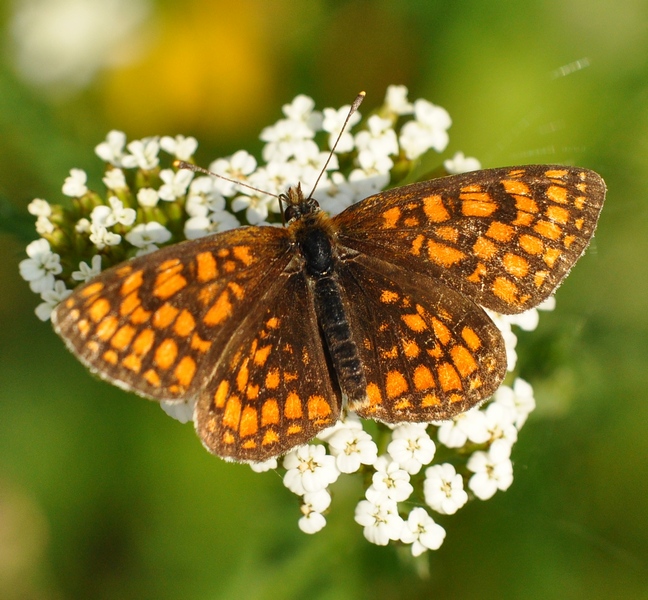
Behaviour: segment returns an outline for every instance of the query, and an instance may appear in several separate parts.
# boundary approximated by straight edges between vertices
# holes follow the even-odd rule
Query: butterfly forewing
[[[340,414],[340,393],[333,381],[320,336],[312,297],[303,271],[281,274],[273,296],[267,307],[259,307],[247,314],[214,365],[214,369],[199,398],[194,417],[197,431],[207,448],[220,456],[241,460],[259,461],[282,454],[294,447],[308,442],[321,430],[336,423]]]
[[[266,305],[265,296],[280,283],[277,277],[290,259],[287,233],[284,229],[268,228],[243,228],[165,248],[155,253],[137,258],[106,271],[90,282],[76,289],[73,294],[58,306],[52,317],[55,328],[75,355],[95,373],[119,386],[157,400],[185,400],[194,396],[206,384],[205,375],[210,365],[217,361],[225,345],[246,314]]]
[[[469,409],[493,393],[501,382],[506,371],[506,357],[504,343],[500,332],[483,310],[466,297],[442,284],[424,276],[417,276],[414,281],[409,272],[373,257],[362,255],[339,267],[340,282],[349,298],[349,322],[358,345],[367,383],[367,398],[365,403],[350,404],[350,408],[362,416],[390,423],[407,422],[426,422],[450,418]]]
[[[472,298],[479,304],[505,314],[521,312],[538,304],[553,292],[585,249],[593,234],[605,195],[605,183],[595,172],[580,168],[544,165],[534,165],[478,171],[405,186],[377,194],[349,208],[332,220],[339,229],[339,240],[342,245],[436,279]]]

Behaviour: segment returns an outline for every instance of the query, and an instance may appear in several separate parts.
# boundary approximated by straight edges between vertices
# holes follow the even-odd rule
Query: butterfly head
[[[279,196],[280,201],[285,203],[286,207],[284,211],[284,220],[286,224],[296,219],[300,219],[308,215],[314,214],[320,211],[319,203],[310,196],[305,198],[301,189],[301,185],[299,184],[295,187],[290,187],[286,193]]]

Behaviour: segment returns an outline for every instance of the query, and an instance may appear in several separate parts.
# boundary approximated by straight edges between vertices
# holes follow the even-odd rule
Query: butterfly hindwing
[[[367,383],[367,397],[365,402],[352,403],[349,407],[361,416],[390,423],[407,422],[426,422],[450,418],[474,406],[494,392],[502,381],[506,370],[506,357],[504,343],[500,332],[483,310],[469,299],[440,283],[424,276],[413,277],[403,269],[368,256],[360,256],[339,267],[340,280],[348,298],[349,322],[358,348]]]
[[[334,385],[320,335],[312,297],[303,271],[281,273],[270,303],[241,316],[241,322],[221,354],[199,398],[194,417],[196,428],[206,447],[217,455],[241,460],[260,461],[286,452],[295,446],[307,443],[321,430],[335,424],[340,414],[340,392]]]

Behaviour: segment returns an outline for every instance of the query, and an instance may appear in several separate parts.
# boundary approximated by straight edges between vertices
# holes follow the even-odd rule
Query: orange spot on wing
[[[486,266],[483,263],[479,262],[476,267],[472,274],[466,277],[467,280],[474,283],[479,283],[481,279],[487,272]]]
[[[384,211],[381,215],[383,219],[382,229],[391,229],[396,228],[399,219],[401,215],[401,211],[399,207],[395,207]]]
[[[563,207],[551,205],[545,210],[545,214],[547,218],[560,224],[566,224],[569,219],[569,211]]]
[[[544,245],[542,241],[537,237],[525,234],[520,236],[519,240],[519,244],[521,248],[525,251],[530,254],[535,255],[541,254],[544,250]]]
[[[176,343],[173,339],[167,338],[161,342],[155,351],[155,362],[160,368],[165,370],[170,368],[177,358],[178,348]]]
[[[194,377],[197,367],[196,363],[192,357],[188,356],[184,356],[179,362],[175,370],[175,375],[179,384],[185,388],[185,389],[189,387]]]
[[[303,417],[301,401],[299,395],[293,391],[288,394],[286,398],[286,402],[284,408],[284,414],[287,418],[292,419],[297,419]]]
[[[191,338],[190,344],[192,349],[196,350],[202,353],[206,353],[210,349],[212,342],[207,340],[203,340],[198,334],[194,333]]]
[[[119,321],[116,317],[112,316],[108,316],[101,321],[97,327],[95,331],[95,336],[104,341],[109,340],[117,329]],[[85,332],[84,335],[88,335]],[[85,323],[87,324],[87,320]]]
[[[97,298],[90,307],[88,312],[91,320],[97,323],[103,319],[110,311],[111,307],[110,302],[105,298]]]
[[[229,383],[225,380],[221,380],[217,389],[214,395],[214,404],[216,408],[222,408],[225,404],[226,400],[228,396],[229,388]]]
[[[133,354],[126,356],[122,361],[122,365],[126,368],[138,374],[142,365],[141,360],[139,357]]]
[[[265,380],[265,385],[267,389],[274,389],[278,388],[280,381],[280,373],[278,369],[272,369],[267,372]]]
[[[140,325],[148,321],[151,316],[151,312],[145,310],[141,307],[136,308],[134,312],[130,316],[130,322],[136,325]]]
[[[493,221],[490,225],[485,235],[497,241],[502,242],[509,242],[513,238],[514,232],[514,228],[504,223],[497,221]]]
[[[430,221],[437,223],[446,221],[450,219],[450,215],[443,204],[441,196],[437,195],[434,195],[423,198],[423,206],[424,212]]]
[[[203,320],[206,325],[211,326],[215,326],[220,324],[231,316],[233,311],[233,306],[229,298],[229,294],[226,290],[221,293],[216,301],[205,315]]]
[[[484,198],[483,200],[464,200],[461,207],[463,215],[469,217],[490,217],[497,209],[497,205],[490,200],[490,196],[487,194],[483,194]]]
[[[521,256],[511,253],[506,253],[502,259],[502,264],[507,272],[514,277],[522,277],[526,276],[529,270],[529,264],[527,260]]]
[[[554,223],[547,221],[540,221],[534,226],[534,230],[539,234],[544,237],[552,240],[556,240],[560,237],[562,230],[560,226]]]
[[[508,194],[515,195],[530,195],[530,190],[527,184],[522,181],[516,180],[502,180],[502,184],[505,190]]]
[[[430,260],[445,267],[449,267],[465,258],[465,253],[457,249],[447,245],[428,240],[427,247]]]
[[[495,244],[483,237],[479,237],[475,242],[473,246],[473,251],[476,256],[485,260],[491,259],[497,252],[497,248]]]
[[[111,340],[111,346],[116,349],[120,351],[124,351],[130,344],[136,332],[136,329],[130,325],[123,325],[115,334]]]
[[[198,281],[203,283],[214,279],[218,276],[218,272],[216,260],[211,252],[203,252],[196,255],[197,276]]]
[[[152,323],[155,328],[162,329],[167,327],[174,321],[180,310],[168,303],[165,303],[153,313],[153,318]]]
[[[380,301],[386,304],[391,304],[395,302],[399,299],[399,295],[394,291],[385,289],[381,292]]]
[[[267,345],[262,347],[261,347],[255,352],[254,357],[254,363],[259,366],[263,366],[266,362],[272,350],[273,346],[271,345]]]
[[[517,293],[518,295],[518,289],[515,283],[503,277],[497,277],[492,284],[492,293],[510,305],[514,305],[518,304]]]
[[[435,335],[443,345],[447,345],[450,341],[452,339],[452,335],[449,329],[439,320],[435,318],[432,318],[432,323]]]
[[[126,316],[132,313],[135,309],[139,307],[141,303],[141,300],[137,292],[131,292],[122,302],[119,311],[121,316]]]
[[[254,256],[251,253],[249,246],[234,246],[232,249],[232,255],[246,266],[248,266],[254,262],[255,260]]]
[[[132,346],[132,350],[136,355],[142,356],[149,352],[154,343],[155,339],[155,333],[150,329],[143,329],[138,335],[133,342]]]
[[[459,237],[459,232],[456,228],[448,226],[442,226],[435,229],[435,234],[440,238],[447,241],[451,242],[456,243]]]
[[[196,323],[194,318],[190,312],[185,309],[183,309],[178,316],[175,322],[174,326],[174,330],[177,335],[181,337],[187,337],[191,334],[195,327]]]
[[[311,421],[327,419],[331,413],[331,406],[326,401],[323,396],[313,395],[308,397],[307,405],[308,417]]]
[[[428,327],[424,320],[420,315],[416,314],[402,314],[401,318],[407,327],[411,330],[415,332],[419,333],[423,331]]]
[[[133,273],[126,278],[123,283],[120,290],[120,294],[123,296],[128,296],[132,292],[138,289],[143,283],[143,272],[144,271],[140,270]]]
[[[473,352],[479,349],[482,345],[481,340],[477,334],[472,328],[468,327],[464,327],[461,332],[461,336],[468,346]]]
[[[238,430],[241,414],[241,402],[238,396],[230,396],[226,402],[223,414],[223,424],[227,427],[234,430]]]
[[[257,410],[250,406],[246,406],[243,410],[240,421],[239,432],[242,437],[248,437],[257,433],[258,429],[258,417]]]
[[[543,260],[548,267],[553,268],[556,260],[560,257],[562,253],[560,249],[554,248],[548,248],[545,252],[543,256]]]
[[[548,187],[546,194],[547,197],[554,202],[564,204],[568,202],[567,195],[567,189],[562,186],[553,185]]]
[[[117,353],[113,350],[109,350],[103,353],[103,359],[110,364],[114,366],[118,363],[118,357]]]
[[[371,406],[376,406],[382,403],[382,397],[381,392],[378,386],[374,383],[368,383],[366,391],[367,397]]]
[[[249,371],[248,367],[249,359],[246,358],[241,365],[237,375],[237,386],[238,390],[242,392],[247,384],[249,377]]]
[[[463,346],[457,345],[449,351],[455,366],[461,375],[464,378],[474,372],[478,367],[476,362],[468,350],[468,349]]]
[[[390,370],[386,376],[386,385],[385,387],[388,398],[393,399],[407,392],[409,388],[406,380],[402,373],[395,370]]]
[[[159,274],[152,291],[153,295],[164,300],[174,295],[186,287],[187,281],[183,276],[178,273],[169,276],[167,272]]]
[[[437,371],[441,387],[444,392],[448,392],[450,390],[461,390],[462,388],[461,380],[455,368],[449,363],[446,362],[439,364]]]
[[[429,389],[435,387],[436,385],[433,375],[429,368],[424,365],[419,365],[415,370],[413,376],[414,385],[416,389],[420,391]]]
[[[280,414],[278,404],[275,399],[269,399],[264,402],[262,406],[261,419],[261,425],[263,426],[275,424],[278,424],[280,420]]]
[[[146,381],[153,387],[160,387],[161,383],[160,377],[157,372],[152,369],[150,369],[145,372],[143,376]]]
[[[403,349],[403,352],[407,358],[416,358],[420,353],[420,347],[412,340],[408,340],[404,339],[406,340],[401,340],[401,344]]]

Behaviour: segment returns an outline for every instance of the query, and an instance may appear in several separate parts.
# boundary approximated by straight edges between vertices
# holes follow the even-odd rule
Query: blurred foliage
[[[215,2],[196,0],[179,3],[157,1],[141,33],[145,48],[135,63],[98,71],[88,88],[55,97],[28,86],[14,68],[10,49],[0,62],[0,216],[2,223],[0,278],[0,592],[2,599],[142,598],[431,598],[648,598],[648,479],[646,470],[648,411],[648,212],[645,191],[648,181],[648,5],[645,1],[559,0],[480,2],[332,0]],[[521,364],[522,374],[535,385],[538,405],[513,451],[516,479],[511,489],[486,503],[475,502],[441,523],[448,531],[443,547],[429,556],[429,576],[420,578],[415,565],[397,550],[369,546],[352,517],[360,489],[336,488],[328,527],[313,537],[298,532],[298,503],[274,473],[254,474],[247,467],[225,463],[205,453],[192,430],[169,419],[156,406],[92,379],[33,312],[38,300],[16,273],[26,239],[22,218],[33,196],[59,202],[62,182],[71,167],[86,168],[94,185],[102,169],[92,150],[111,128],[124,129],[130,138],[158,134],[195,134],[202,164],[240,148],[258,150],[257,132],[280,116],[280,106],[301,92],[315,97],[318,107],[348,104],[361,88],[368,92],[367,106],[378,105],[389,83],[406,83],[413,98],[424,97],[448,109],[454,120],[447,157],[459,150],[480,158],[485,167],[534,162],[578,164],[601,172],[610,190],[594,243],[557,295],[557,311],[542,316],[539,331],[522,337],[520,353],[536,357]],[[561,77],[560,69],[584,58],[590,66]],[[2,11],[6,36],[11,6]]]

